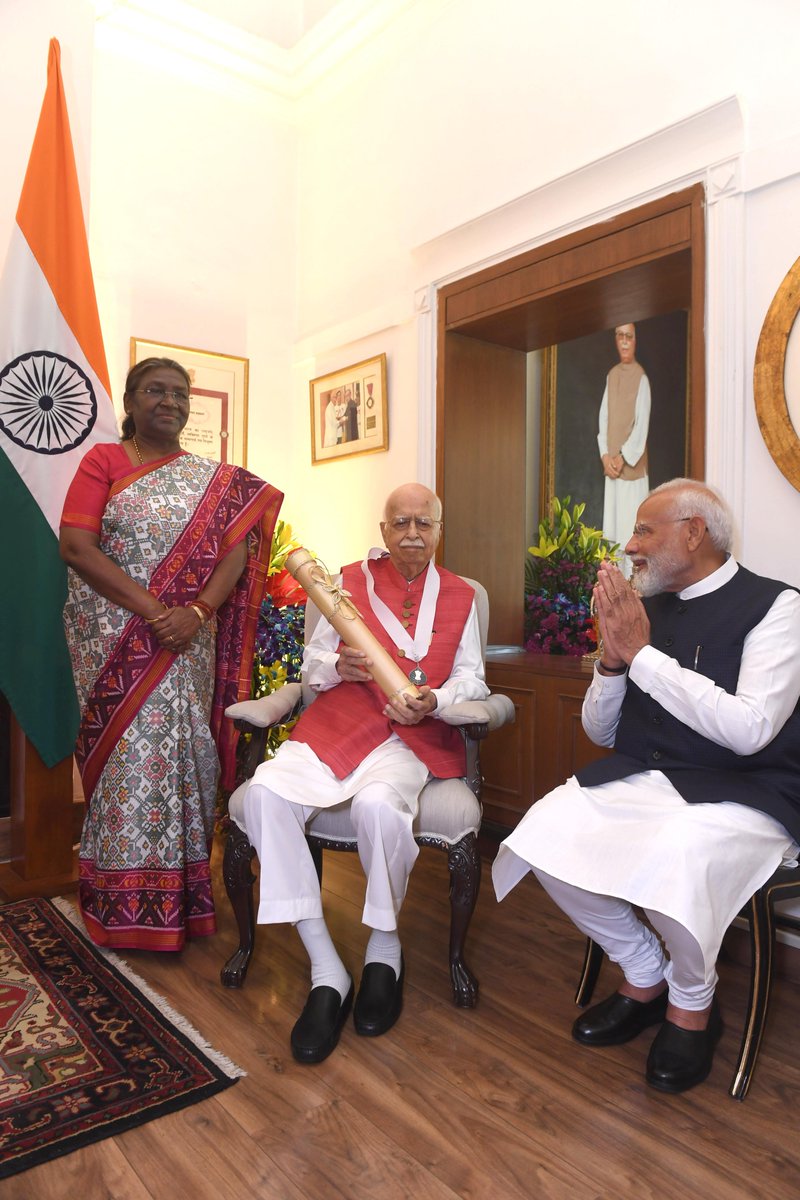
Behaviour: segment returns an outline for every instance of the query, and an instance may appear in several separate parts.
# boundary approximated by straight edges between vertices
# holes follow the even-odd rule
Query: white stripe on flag
[[[10,437],[0,438],[0,444],[30,491],[57,537],[66,491],[84,454],[93,443],[118,441],[113,408],[104,386],[87,362],[82,349],[61,314],[49,285],[18,226],[14,224],[7,259],[0,286],[0,364],[5,366],[21,355],[37,351],[60,354],[81,368],[92,384],[97,404],[97,421],[86,439],[73,449],[63,453],[40,453],[16,444]],[[10,401],[7,386],[4,382],[0,387],[0,419]]]

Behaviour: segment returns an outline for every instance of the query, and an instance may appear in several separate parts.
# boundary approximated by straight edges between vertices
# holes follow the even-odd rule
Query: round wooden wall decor
[[[785,391],[785,362],[788,340],[800,307],[800,257],[785,277],[771,304],[763,324],[756,352],[754,372],[754,396],[757,417],[761,432],[768,449],[779,469],[794,487],[800,490],[800,438],[790,418]]]

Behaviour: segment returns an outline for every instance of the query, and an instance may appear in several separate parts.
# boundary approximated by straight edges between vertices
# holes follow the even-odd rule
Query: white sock
[[[312,988],[320,986],[328,986],[336,988],[343,1001],[351,986],[351,978],[340,958],[332,941],[324,919],[320,917],[301,920],[296,923],[296,928],[310,959]]]
[[[384,931],[376,929],[372,931],[367,947],[365,957],[365,965],[375,961],[391,966],[398,979],[400,974],[402,948],[397,930]]]

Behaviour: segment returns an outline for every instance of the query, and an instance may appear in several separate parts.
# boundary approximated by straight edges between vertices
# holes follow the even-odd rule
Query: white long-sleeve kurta
[[[649,771],[595,787],[582,788],[574,777],[535,804],[500,848],[492,872],[499,900],[533,867],[593,893],[620,897],[644,908],[665,913],[688,928],[712,962],[724,931],[748,898],[782,862],[791,862],[799,850],[781,824],[765,814],[735,803],[687,804],[661,771]],[[629,677],[673,715],[707,738],[742,755],[751,755],[769,743],[791,714],[800,696],[800,595],[789,589],[778,596],[767,615],[745,638],[736,694],[727,693],[702,674],[702,646],[698,652],[697,670],[680,667],[674,659],[648,645],[631,662]],[[625,676],[605,677],[596,670],[583,705],[582,720],[587,734],[599,745],[612,746],[627,685]],[[718,589],[735,574],[738,565],[730,558],[717,572],[679,594],[688,600]]]
[[[642,478],[632,480],[604,478],[604,489],[603,533],[610,541],[618,543],[622,550],[631,537],[639,506],[646,498],[650,489],[649,477],[646,473]],[[628,437],[619,450],[627,464],[634,466],[645,452],[648,437],[651,407],[651,392],[647,374],[642,374],[636,398],[634,424]],[[609,452],[607,433],[608,429],[608,387],[606,383],[599,413],[597,442],[601,458]],[[622,562],[624,573],[630,576],[630,564],[626,557]]]

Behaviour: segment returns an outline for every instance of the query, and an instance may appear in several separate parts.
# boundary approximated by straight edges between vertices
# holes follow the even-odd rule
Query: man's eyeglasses
[[[188,404],[190,401],[190,394],[185,391],[170,389],[166,389],[159,386],[152,385],[147,387],[134,390],[145,395],[158,402],[162,401],[168,397],[172,398],[177,404]]]
[[[654,531],[653,525],[637,524],[633,527],[632,536],[638,538],[645,538],[651,536]],[[662,521],[654,522],[654,525],[659,525],[673,523],[682,523],[692,520],[691,516],[672,519],[666,519]]]
[[[404,532],[410,529],[413,522],[418,532],[426,533],[432,530],[434,526],[441,524],[443,522],[424,516],[416,517],[402,516],[391,517],[387,522],[390,528],[396,532]]]

